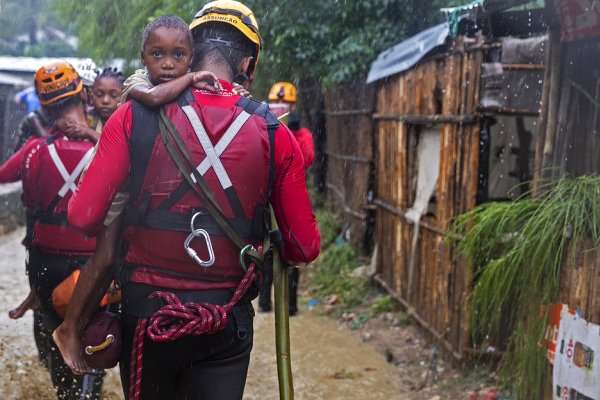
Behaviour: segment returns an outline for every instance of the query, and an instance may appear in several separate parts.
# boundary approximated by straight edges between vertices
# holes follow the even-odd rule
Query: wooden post
[[[541,178],[550,176],[551,172],[547,168],[552,167],[552,160],[558,122],[558,113],[561,97],[560,92],[561,86],[562,70],[561,66],[562,58],[562,46],[557,40],[552,46],[550,61],[550,82],[549,91],[548,110],[547,127],[545,135],[541,168]]]

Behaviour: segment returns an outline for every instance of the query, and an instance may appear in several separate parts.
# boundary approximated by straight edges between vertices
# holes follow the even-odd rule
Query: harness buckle
[[[250,244],[248,244],[240,250],[240,254],[239,257],[240,263],[244,271],[245,272],[248,270],[245,259],[245,256],[248,251],[253,250],[255,251],[255,248]]]
[[[198,264],[203,267],[210,267],[214,264],[215,260],[215,256],[210,237],[207,231],[203,229],[194,229],[194,222],[196,217],[203,214],[202,212],[198,212],[193,215],[190,225],[192,231],[185,240],[184,243],[184,248],[190,257]],[[196,251],[191,247],[192,240],[197,237],[204,239],[209,255],[209,259],[205,261],[198,256]]]

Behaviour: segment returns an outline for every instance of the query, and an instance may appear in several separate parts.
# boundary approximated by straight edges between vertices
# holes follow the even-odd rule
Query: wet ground
[[[387,400],[412,398],[409,387],[402,384],[401,370],[386,362],[383,356],[372,347],[361,342],[359,337],[329,318],[318,316],[303,308],[300,314],[291,319],[292,353],[295,392],[297,400],[323,400],[352,399]],[[32,315],[30,311],[22,319],[15,321],[8,318],[7,312],[24,299],[28,290],[27,279],[24,273],[25,252],[19,242],[25,234],[22,228],[0,237],[0,294],[4,300],[0,304],[0,397],[4,400],[23,399],[49,400],[54,398],[48,374],[37,360],[32,331]],[[257,314],[255,322],[255,342],[244,400],[278,400],[276,362],[274,348],[274,328],[273,313]],[[122,399],[117,370],[108,371],[104,399]]]

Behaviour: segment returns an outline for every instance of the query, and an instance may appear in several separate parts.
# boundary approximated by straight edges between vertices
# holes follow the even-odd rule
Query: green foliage
[[[369,1],[307,0],[300,2],[273,2],[262,0],[256,0],[248,3],[254,10],[259,19],[266,44],[265,49],[265,65],[272,77],[299,82],[307,78],[319,79],[326,86],[338,84],[365,75],[373,61],[380,52],[427,27],[440,18],[437,7],[441,2],[425,2],[414,0],[373,0]]]
[[[371,63],[380,52],[442,19],[437,8],[447,5],[448,0],[437,0],[426,2],[415,0],[380,0],[362,1],[314,0],[275,2],[268,0],[249,0],[244,2],[256,14],[265,44],[259,67],[259,81],[261,75],[271,83],[280,79],[298,82],[306,78],[321,80],[326,85],[337,84],[366,74]],[[52,0],[59,16],[74,27],[80,38],[81,52],[99,59],[123,58],[130,61],[138,58],[142,30],[147,22],[157,16],[172,12],[189,22],[204,3],[188,0],[131,0],[127,2],[103,2],[91,0]]]
[[[321,255],[320,260],[323,264],[331,267],[335,269],[340,269],[346,266],[355,267],[357,266],[357,254],[354,248],[350,245],[346,243],[347,244],[333,244],[326,249]]]
[[[490,203],[482,205],[455,220],[452,233],[454,238],[465,235],[458,243],[458,250],[466,256],[473,267],[476,281],[472,297],[472,324],[475,340],[487,338],[495,343],[513,331],[502,367],[504,379],[515,387],[519,398],[539,398],[543,385],[543,377],[546,364],[544,349],[537,345],[542,342],[546,318],[542,311],[547,305],[557,301],[560,271],[566,256],[581,250],[583,240],[589,238],[595,246],[600,242],[600,177],[564,178],[543,183],[542,195],[535,199],[523,198],[511,203]]]
[[[32,56],[36,57],[49,56],[67,57],[75,54],[73,48],[65,41],[56,37],[56,29],[62,32],[68,30],[57,18],[51,2],[38,0],[0,0],[0,54],[16,56]],[[43,32],[41,40],[37,42],[39,31]]]
[[[310,284],[311,288],[317,296],[322,297],[333,295],[338,296],[344,308],[348,309],[353,307],[360,303],[365,297],[369,289],[368,281],[363,277],[352,276],[352,271],[354,271],[358,263],[356,251],[348,244],[333,244],[322,253],[317,263],[318,267],[316,268],[315,275]]]
[[[321,209],[316,212],[316,218],[317,222],[321,235],[322,247],[326,247],[334,241],[341,231],[341,227],[338,219],[332,211],[327,207]]]
[[[123,58],[127,60],[138,59],[143,28],[165,1],[155,0],[132,0],[125,2],[112,2],[108,4],[102,1],[82,0],[53,0],[56,15],[66,23],[71,24],[79,37],[79,52],[97,59],[104,60],[116,58]],[[187,15],[185,19],[190,19]]]
[[[389,312],[393,312],[394,310],[394,301],[392,297],[388,295],[388,296],[383,297],[374,303],[371,308],[373,315],[376,315]]]
[[[74,49],[67,43],[63,41],[59,40],[43,40],[38,43],[34,45],[29,45],[25,47],[24,54],[25,56],[34,57],[75,57],[76,53]]]
[[[16,47],[17,36],[28,34],[28,28],[31,23],[31,16],[29,8],[24,6],[21,1],[11,0],[0,0],[0,54],[13,54],[18,51]]]

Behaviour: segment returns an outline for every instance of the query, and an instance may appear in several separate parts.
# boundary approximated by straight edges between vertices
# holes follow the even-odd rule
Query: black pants
[[[158,343],[144,335],[142,378],[140,400],[241,400],[243,394],[253,341],[253,309],[249,301],[235,307],[229,315],[228,323],[224,330],[213,334],[203,334],[199,336],[187,336],[172,342]],[[126,284],[122,287],[123,299],[123,342],[121,362],[121,378],[126,399],[129,399],[130,371],[133,341],[138,318],[146,318],[151,311],[147,311],[143,316],[133,310],[141,299],[155,289],[148,286],[139,290],[129,290],[132,286],[138,289],[147,285]],[[219,304],[225,304],[231,299],[231,291],[227,290],[210,291],[206,297],[202,292],[176,292],[182,303],[189,302]],[[186,298],[185,293],[191,295]]]
[[[271,311],[272,307],[271,296],[271,290],[273,279],[273,267],[272,263],[265,263],[262,272],[263,278],[260,286],[259,301],[259,309],[262,311]],[[296,267],[289,267],[289,279],[288,283],[289,291],[289,314],[294,315],[298,312],[297,300],[297,296],[299,277],[299,269]]]
[[[73,257],[49,254],[44,253],[35,248],[30,248],[27,266],[31,289],[35,291],[40,303],[40,309],[34,313],[34,336],[42,364],[48,369],[59,400],[81,400],[86,399],[99,400],[102,386],[104,372],[100,370],[90,374],[80,375],[74,375],[65,363],[51,335],[62,321],[52,306],[51,295],[53,289],[76,269],[80,268],[86,261],[87,257]]]

